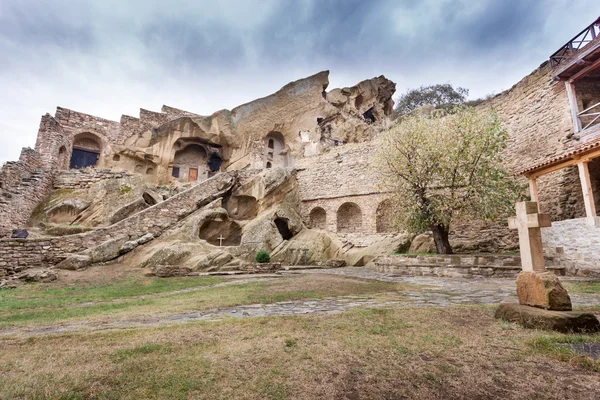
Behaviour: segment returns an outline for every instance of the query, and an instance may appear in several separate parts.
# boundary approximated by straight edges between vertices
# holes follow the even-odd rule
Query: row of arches
[[[360,206],[353,202],[345,202],[336,210],[336,231],[340,233],[356,233],[364,231],[363,224],[363,212]],[[394,209],[392,199],[386,199],[379,204],[375,213],[376,225],[376,232],[380,233],[395,232],[394,221]],[[314,229],[327,229],[327,212],[323,207],[317,206],[312,209],[309,214],[309,226]]]

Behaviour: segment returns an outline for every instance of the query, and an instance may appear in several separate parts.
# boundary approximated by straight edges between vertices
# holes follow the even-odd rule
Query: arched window
[[[271,162],[267,162],[266,164],[266,168],[268,169],[272,168],[272,166]]]
[[[268,143],[268,148],[273,149],[274,149],[274,140],[271,138],[269,138]]]

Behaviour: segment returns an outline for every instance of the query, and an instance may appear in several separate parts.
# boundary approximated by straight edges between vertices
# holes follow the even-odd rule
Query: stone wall
[[[109,227],[96,229],[85,233],[45,239],[0,239],[0,276],[14,273],[30,267],[53,265],[66,258],[68,254],[79,253],[92,248],[110,239],[121,237],[136,239],[148,233],[158,236],[167,229],[196,210],[214,199],[232,187],[238,174],[234,173],[222,173],[164,201],[139,212]]]
[[[41,168],[43,162],[39,153],[29,148],[24,148],[21,153],[19,161],[6,163],[0,170],[0,237],[8,235],[12,228],[24,226],[35,207],[51,192],[53,185],[54,170]]]
[[[512,170],[516,171],[561,154],[580,143],[572,137],[573,129],[569,103],[564,82],[551,82],[552,69],[547,61],[539,67],[508,90],[492,98],[478,107],[485,110],[490,109],[495,110],[510,134],[509,146],[504,155],[507,167]],[[541,212],[550,214],[555,221],[579,217],[583,211],[577,168],[567,168],[542,177],[538,179],[538,189]]]
[[[393,226],[388,215],[381,209],[391,209],[386,202],[392,195],[381,191],[378,187],[379,173],[375,157],[378,144],[378,139],[371,142],[343,145],[331,148],[328,152],[321,155],[309,157],[299,160],[296,165],[298,172],[297,176],[301,198],[301,215],[306,225],[311,226],[311,212],[325,210],[325,229],[331,232],[338,232],[338,213],[341,206],[347,203],[354,203],[360,208],[362,216],[362,227],[356,231],[366,234],[385,233],[390,231]],[[459,251],[469,252],[476,251],[503,251],[516,249],[518,245],[517,234],[508,230],[506,222],[488,223],[470,221],[466,223],[457,222],[451,227],[450,238],[452,245]]]
[[[88,168],[86,169],[76,169],[67,171],[63,171],[58,174],[57,175],[54,182],[54,189],[83,189],[91,187],[95,183],[103,180],[112,179],[119,179],[125,177],[131,176],[133,175],[126,171],[113,171],[106,169],[100,169]]]
[[[548,264],[554,266],[561,266],[566,268],[569,274],[600,277],[600,235],[600,228],[587,225],[585,218],[554,222],[551,227],[542,229],[542,239],[544,250],[544,254]]]
[[[500,255],[474,254],[470,255],[392,256],[383,256],[376,258],[373,262],[373,269],[379,272],[401,275],[420,276],[463,277],[477,276],[496,277],[516,277],[521,271],[521,261],[519,255]],[[565,268],[555,267],[550,269],[557,275],[565,275]]]

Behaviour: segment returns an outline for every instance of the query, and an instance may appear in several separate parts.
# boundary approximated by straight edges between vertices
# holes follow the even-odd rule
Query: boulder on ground
[[[120,253],[121,246],[127,241],[128,237],[126,236],[122,236],[112,239],[110,239],[97,246],[91,250],[91,259],[93,263],[108,261],[118,257]]]
[[[161,277],[167,277],[186,276],[191,273],[191,269],[187,267],[178,266],[170,265],[162,265],[154,267],[151,271],[152,272],[146,275]]]
[[[537,272],[521,271],[516,279],[517,293],[520,304],[551,310],[562,311],[568,311],[572,310],[571,300],[565,288],[564,288],[555,274],[551,272]]]
[[[46,269],[31,269],[24,272],[19,276],[19,279],[26,282],[50,282],[56,280],[58,276],[57,272],[51,269],[44,268]]]
[[[143,267],[149,267],[154,269],[155,267],[169,265],[177,265],[190,256],[191,253],[187,250],[181,249],[179,243],[175,242],[174,243],[157,251],[145,261],[140,265]]]
[[[201,257],[191,270],[196,271],[214,271],[227,264],[233,259],[232,255],[224,251],[220,250],[215,250],[205,256]]]
[[[56,265],[57,269],[72,270],[79,270],[88,267],[92,262],[90,255],[80,254],[74,254],[67,257],[67,258]]]
[[[588,312],[543,310],[545,309],[512,303],[502,303],[496,311],[495,316],[496,318],[521,324],[524,328],[551,330],[566,333],[583,333],[598,332],[600,329],[600,321],[592,314]]]
[[[409,248],[408,253],[437,253],[432,233],[427,232],[418,235],[414,237]]]

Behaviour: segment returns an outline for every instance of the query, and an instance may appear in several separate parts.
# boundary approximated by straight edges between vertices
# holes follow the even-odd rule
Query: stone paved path
[[[476,278],[471,279],[459,278],[413,277],[378,273],[365,268],[348,267],[339,269],[301,270],[283,273],[282,275],[305,274],[332,274],[365,279],[422,285],[418,291],[406,291],[397,293],[398,299],[379,303],[367,297],[349,296],[342,297],[281,302],[270,304],[257,304],[197,311],[175,314],[162,314],[121,320],[96,322],[80,321],[49,325],[0,330],[0,337],[22,334],[29,335],[39,335],[61,333],[82,330],[109,330],[172,325],[195,321],[213,321],[228,317],[243,318],[273,316],[285,316],[340,313],[354,307],[364,306],[375,307],[399,307],[432,306],[442,307],[456,305],[494,304],[506,301],[516,301],[514,279]],[[572,299],[575,305],[600,305],[600,294],[571,294]],[[246,279],[214,285],[212,287],[243,283],[271,278],[266,276],[258,279]],[[582,280],[577,278],[560,278],[564,281]],[[182,291],[201,290],[207,287],[185,289]]]
[[[416,276],[401,276],[376,272],[367,268],[347,267],[335,269],[307,270],[294,271],[288,274],[300,274],[322,273],[382,281],[414,284],[428,286],[420,292],[408,292],[404,294],[414,301],[410,305],[447,306],[465,304],[496,304],[502,302],[517,301],[516,295],[515,280],[511,278],[487,278],[483,277],[461,278],[426,277]],[[578,293],[571,293],[571,298],[574,305],[581,306],[600,305],[600,294]],[[566,277],[560,277],[561,281],[565,282],[588,281],[593,279],[588,278]]]

